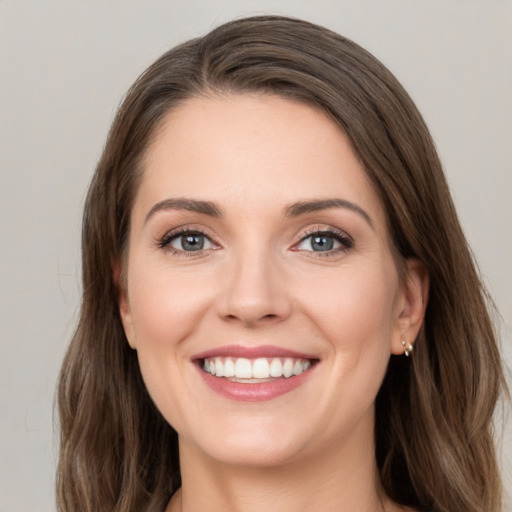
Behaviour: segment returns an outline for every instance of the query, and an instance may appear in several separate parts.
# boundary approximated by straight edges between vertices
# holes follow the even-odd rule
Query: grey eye
[[[315,236],[311,238],[311,246],[314,251],[327,251],[333,249],[334,245],[334,240],[332,237],[322,236]]]
[[[169,245],[177,250],[190,252],[195,251],[199,251],[205,249],[210,249],[212,246],[212,242],[204,235],[200,233],[189,232],[187,233],[181,234],[172,240]]]
[[[322,234],[318,233],[309,236],[303,239],[300,243],[298,247],[301,250],[320,252],[330,251],[339,248],[341,244],[334,235]]]

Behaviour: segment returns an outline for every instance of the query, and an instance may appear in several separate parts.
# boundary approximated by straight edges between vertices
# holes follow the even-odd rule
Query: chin
[[[211,458],[221,463],[226,465],[250,468],[266,468],[282,466],[290,463],[296,460],[298,455],[292,446],[276,446],[275,443],[268,442],[263,445],[259,443],[230,444],[228,448],[216,448],[208,454]]]
[[[279,466],[292,462],[299,457],[307,443],[300,440],[293,432],[281,426],[265,426],[260,423],[256,425],[240,427],[234,425],[230,428],[219,427],[219,436],[215,429],[209,429],[208,436],[197,437],[193,442],[195,450],[207,457],[223,464],[235,466],[249,467],[253,468]],[[189,443],[180,437],[180,451]]]

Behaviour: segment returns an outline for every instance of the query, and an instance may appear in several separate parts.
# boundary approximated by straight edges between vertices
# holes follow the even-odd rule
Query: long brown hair
[[[424,122],[407,93],[383,65],[358,45],[328,30],[303,21],[279,17],[255,17],[230,22],[161,56],[132,86],[116,116],[86,199],[82,234],[83,298],[79,323],[62,366],[58,395],[61,435],[57,491],[59,511],[161,511],[180,484],[177,434],[155,408],[142,382],[136,355],[129,347],[120,321],[113,268],[122,258],[130,228],[131,207],[143,169],[140,165],[148,144],[167,111],[189,98],[210,93],[255,92],[274,94],[310,104],[327,112],[348,136],[387,211],[393,244],[400,259],[415,257],[422,261],[430,274],[430,297],[424,324],[412,358],[392,356],[376,404],[376,458],[384,491],[397,503],[439,512],[498,512],[501,502],[501,488],[492,433],[492,416],[501,389],[506,389],[496,337],[488,312],[488,300],[460,226],[436,151]]]

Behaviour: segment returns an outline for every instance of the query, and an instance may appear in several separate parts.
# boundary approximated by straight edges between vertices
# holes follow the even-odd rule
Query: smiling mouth
[[[309,369],[319,360],[286,357],[258,358],[251,359],[247,358],[227,357],[208,357],[198,361],[203,371],[218,378],[224,378],[233,382],[246,383],[258,383],[269,382],[279,379],[286,379],[300,375]]]

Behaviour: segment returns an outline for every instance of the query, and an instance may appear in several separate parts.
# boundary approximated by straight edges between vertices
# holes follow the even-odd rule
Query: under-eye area
[[[247,358],[227,357],[211,357],[198,360],[199,366],[207,373],[213,376],[221,378],[228,378],[235,381],[248,382],[260,382],[265,379],[290,378],[301,374],[307,371],[313,366],[318,363],[318,359],[308,359],[287,357],[259,358],[251,359]]]

